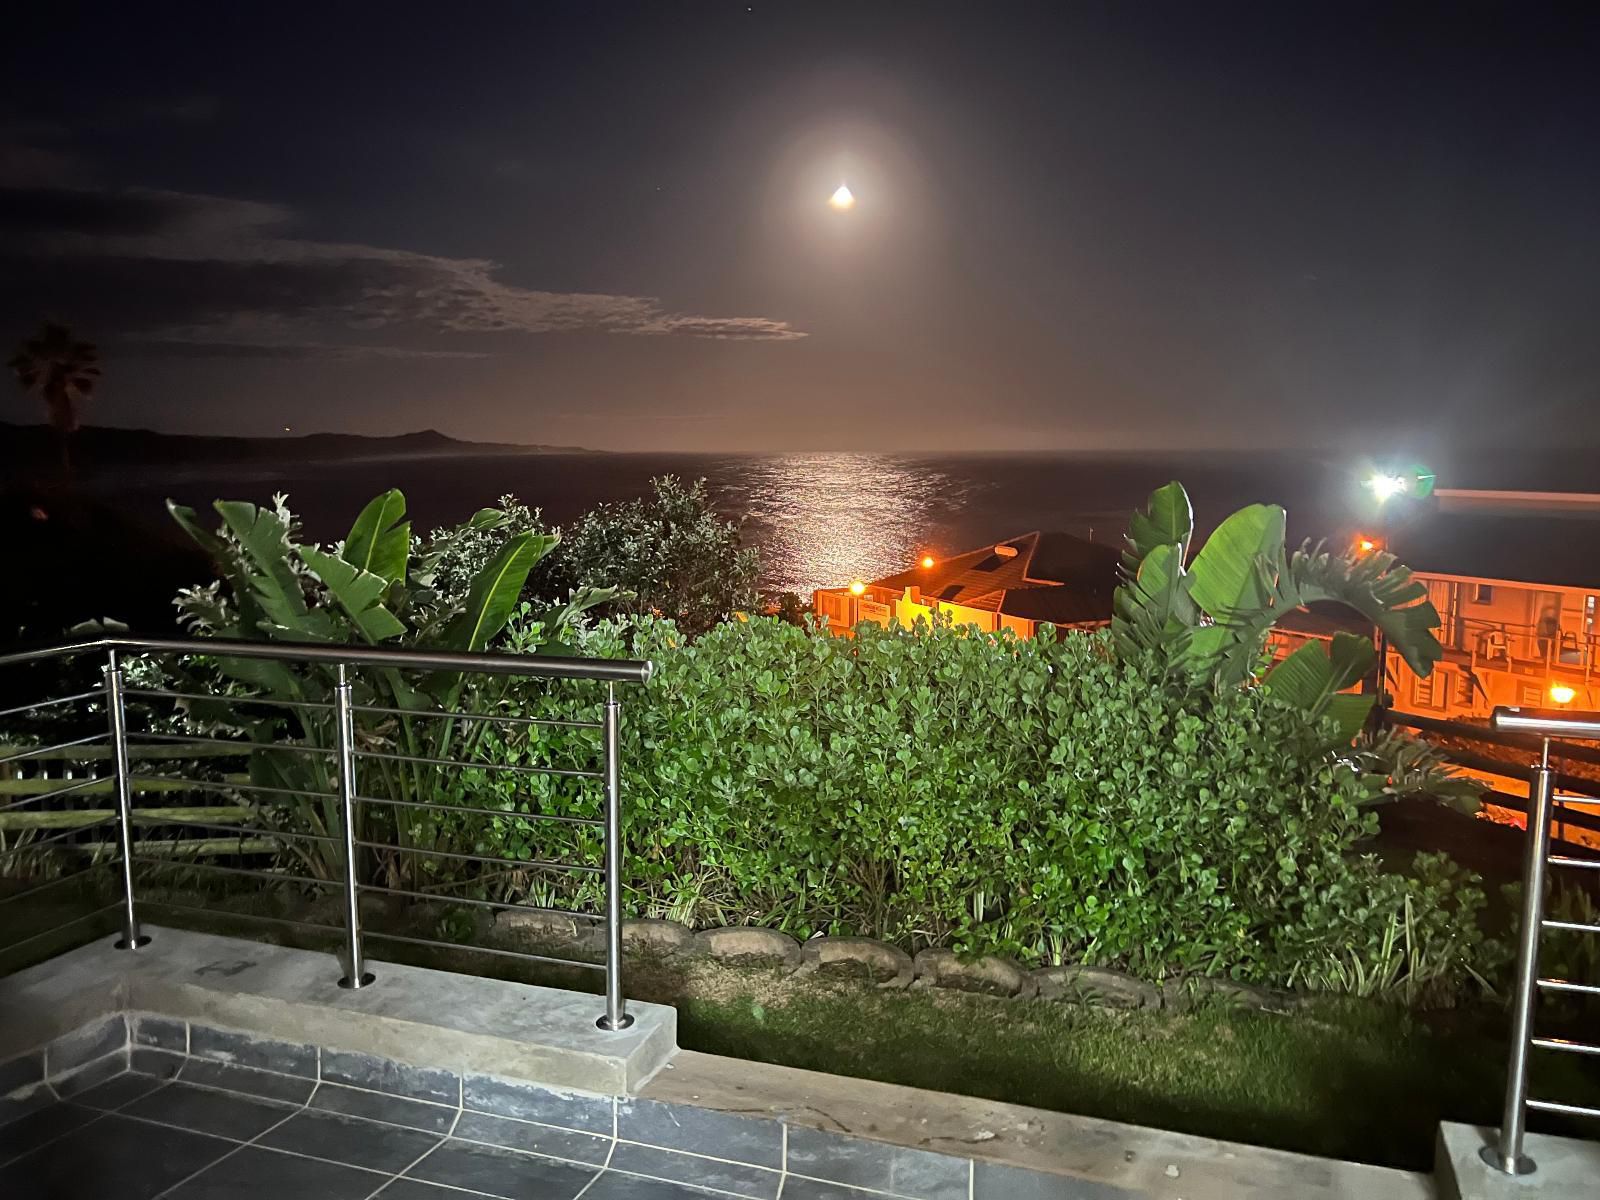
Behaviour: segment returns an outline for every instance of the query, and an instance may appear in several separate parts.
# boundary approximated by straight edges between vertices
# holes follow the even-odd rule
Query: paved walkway
[[[70,1099],[46,1098],[38,1109],[0,1129],[0,1196],[22,1200],[433,1200],[531,1200],[685,1200],[728,1195],[606,1168],[493,1146],[450,1135],[453,1129],[427,1131],[269,1100],[126,1071]],[[815,1191],[791,1185],[784,1193],[788,1200],[821,1200],[850,1194],[842,1190]]]

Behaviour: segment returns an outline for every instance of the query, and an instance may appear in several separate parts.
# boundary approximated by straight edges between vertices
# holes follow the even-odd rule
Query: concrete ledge
[[[676,1052],[676,1011],[668,1006],[631,1003],[634,1025],[616,1034],[595,1027],[603,1002],[591,995],[376,961],[370,964],[379,980],[355,992],[337,987],[337,969],[327,954],[153,926],[151,944],[135,952],[117,951],[106,938],[0,981],[0,1061],[113,1012],[139,1011],[235,1029],[288,1042],[325,1046],[413,1064],[524,1079],[551,1086],[612,1095],[631,1094]]]
[[[1436,1148],[1435,1172],[1440,1200],[1577,1200],[1600,1195],[1600,1143],[1531,1133],[1525,1137],[1525,1153],[1534,1160],[1537,1169],[1530,1175],[1511,1177],[1489,1168],[1478,1155],[1482,1147],[1495,1143],[1498,1130],[1448,1122],[1441,1125]]]
[[[1429,1176],[1369,1165],[1326,1159],[985,1100],[683,1051],[640,1092],[644,1099],[782,1120],[789,1125],[975,1159],[975,1195],[1089,1197],[1134,1200],[1430,1200],[1436,1195]],[[1061,1191],[1047,1190],[1029,1171],[1059,1178]]]

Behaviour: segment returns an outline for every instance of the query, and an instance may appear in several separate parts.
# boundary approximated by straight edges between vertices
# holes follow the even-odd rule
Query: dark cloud
[[[673,312],[653,297],[534,289],[504,283],[489,260],[437,256],[364,244],[317,241],[294,235],[294,213],[280,206],[174,191],[33,185],[0,188],[0,303],[13,312],[33,308],[92,324],[104,335],[145,342],[149,352],[258,357],[454,357],[483,355],[482,347],[449,347],[452,335],[522,335],[582,331],[630,335],[789,341],[804,335],[786,322],[760,317],[698,315]]]

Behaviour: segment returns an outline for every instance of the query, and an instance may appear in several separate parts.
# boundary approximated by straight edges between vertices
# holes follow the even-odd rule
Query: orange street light
[[[849,586],[849,590],[853,595],[858,596],[862,595],[866,589],[866,584],[858,580],[853,582]]]
[[[931,569],[935,564],[935,559],[930,555],[924,555],[921,560],[921,566],[925,569]]]
[[[1576,690],[1569,685],[1557,683],[1550,686],[1548,695],[1556,705],[1567,705],[1576,697]]]

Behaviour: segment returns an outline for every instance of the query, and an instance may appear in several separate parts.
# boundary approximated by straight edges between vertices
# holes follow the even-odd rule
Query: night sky
[[[33,6],[8,16],[0,74],[0,331],[7,346],[49,315],[102,344],[107,373],[88,420],[189,433],[442,430],[461,437],[630,449],[1001,449],[1370,445],[1385,438],[1523,447],[1600,441],[1600,9],[1593,5],[815,3],[591,3]],[[37,420],[36,405],[12,389],[0,419]],[[859,198],[848,213],[826,205],[841,181]]]

